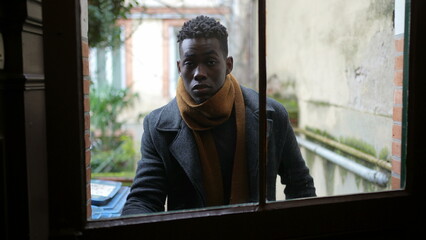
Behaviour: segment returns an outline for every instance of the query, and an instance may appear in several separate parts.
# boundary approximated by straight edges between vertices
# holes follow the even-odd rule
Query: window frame
[[[425,151],[421,141],[425,133],[424,122],[425,96],[425,85],[421,79],[426,79],[422,67],[426,54],[421,42],[426,42],[425,33],[425,17],[421,13],[426,11],[425,1],[406,0],[406,9],[411,9],[405,32],[405,52],[410,53],[404,61],[404,79],[409,79],[408,92],[405,119],[409,125],[406,132],[406,161],[406,187],[400,190],[381,192],[324,197],[268,203],[264,200],[255,205],[227,206],[211,209],[191,210],[183,212],[171,212],[152,215],[90,221],[86,217],[86,190],[85,155],[83,85],[80,18],[80,0],[63,1],[60,8],[68,11],[59,11],[55,0],[43,0],[44,50],[46,85],[47,155],[49,198],[49,231],[52,238],[63,239],[71,237],[89,239],[112,239],[141,236],[148,237],[190,238],[221,237],[234,236],[252,238],[323,238],[348,234],[360,237],[368,234],[372,240],[374,236],[402,236],[421,228],[412,216],[419,216],[422,171],[426,161],[422,161]],[[265,30],[261,27],[259,33],[259,59],[265,59]],[[260,121],[261,143],[266,139],[265,117],[261,107]],[[260,106],[264,107],[266,80],[259,84],[260,98]],[[266,79],[266,62],[259,60],[260,79]],[[259,0],[259,13],[264,13],[266,0]],[[265,14],[259,14],[259,26],[264,26]],[[260,149],[260,155],[264,162],[265,147]],[[264,178],[260,176],[260,186],[264,186]],[[261,196],[265,194],[266,189],[261,189]],[[259,174],[264,177],[263,166]],[[57,134],[61,133],[59,142]],[[397,221],[398,229],[394,228]]]

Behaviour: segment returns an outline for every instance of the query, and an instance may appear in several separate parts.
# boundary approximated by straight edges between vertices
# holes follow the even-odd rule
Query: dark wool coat
[[[182,119],[175,99],[166,105],[150,113],[144,120],[144,133],[142,139],[142,158],[139,162],[135,178],[122,213],[124,215],[164,211],[165,201],[167,196],[167,210],[189,209],[205,207],[205,193],[203,187],[203,180],[197,146],[191,131]],[[302,157],[293,131],[289,122],[288,114],[283,105],[269,98],[267,104],[267,137],[268,141],[267,170],[267,196],[269,200],[275,200],[276,179],[277,175],[281,176],[281,183],[286,186],[284,191],[286,199],[315,196],[315,190],[313,181]],[[241,87],[246,107],[246,155],[248,163],[250,202],[254,202],[258,200],[258,97],[258,93],[245,87]]]

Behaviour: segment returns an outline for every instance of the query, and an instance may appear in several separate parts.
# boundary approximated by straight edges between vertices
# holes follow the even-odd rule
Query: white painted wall
[[[365,140],[380,149],[386,146],[390,151],[392,116],[393,94],[394,43],[392,19],[392,9],[385,14],[381,8],[386,1],[393,9],[393,1],[356,0],[348,1],[331,0],[319,1],[301,0],[297,1],[285,0],[273,0],[268,2],[268,70],[269,76],[276,75],[281,82],[292,81],[296,87],[289,94],[296,96],[300,105],[300,121],[301,127],[309,126],[324,130],[338,137],[355,137]],[[289,89],[281,89],[282,93]]]
[[[362,140],[373,146],[378,154],[384,147],[391,153],[392,133],[392,125],[394,62],[395,57],[393,15],[394,0],[324,0],[320,1],[306,0],[268,0],[267,5],[267,52],[268,75],[274,88],[283,96],[297,97],[299,104],[300,128],[311,127],[323,130],[338,138],[354,138]],[[312,164],[320,168],[311,170],[316,174],[319,189],[324,189],[324,170],[321,164]],[[336,182],[334,194],[342,194],[353,191],[339,187],[342,182]]]
[[[405,25],[404,26],[405,22],[405,0],[395,0],[395,35],[403,34],[404,33]]]
[[[132,53],[133,65],[133,85],[132,87],[134,91],[139,93],[140,97],[139,111],[146,112],[165,104],[168,99],[163,99],[162,95],[163,63],[163,51],[162,22],[155,19],[145,19],[142,24],[137,27],[136,30],[132,36],[132,41],[133,49]]]
[[[87,39],[88,35],[88,4],[87,0],[80,0],[81,18],[81,34],[82,38],[83,38]]]

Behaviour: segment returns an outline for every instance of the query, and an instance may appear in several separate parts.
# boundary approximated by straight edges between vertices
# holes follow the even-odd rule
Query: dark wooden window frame
[[[95,239],[168,238],[203,239],[231,237],[254,239],[323,239],[331,237],[350,239],[388,239],[394,237],[406,237],[422,230],[420,220],[424,209],[421,196],[424,185],[422,178],[424,174],[426,150],[422,142],[425,135],[425,109],[426,97],[424,64],[426,60],[426,16],[426,2],[419,0],[406,0],[406,5],[411,8],[409,21],[407,22],[405,52],[409,53],[404,62],[407,67],[404,78],[409,79],[406,114],[404,115],[408,123],[406,139],[406,186],[401,190],[362,194],[358,194],[269,203],[262,201],[257,205],[227,207],[215,209],[208,209],[97,221],[88,221],[86,217],[86,188],[84,140],[83,90],[80,21],[80,0],[61,1],[60,8],[55,0],[43,0],[44,49],[46,88],[47,155],[49,203],[49,234],[52,239]],[[261,106],[264,107],[266,70],[264,58],[265,52],[265,28],[264,0],[259,0],[259,7],[259,59]],[[259,142],[264,143],[265,135],[264,115],[261,114],[260,130],[262,134]],[[266,148],[261,147],[260,155],[262,159]],[[264,168],[260,167],[260,172],[264,177]],[[265,191],[261,189],[262,197]]]

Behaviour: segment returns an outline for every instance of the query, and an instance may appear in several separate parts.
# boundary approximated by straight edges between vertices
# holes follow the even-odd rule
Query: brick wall
[[[83,90],[84,112],[84,122],[85,154],[86,192],[86,201],[87,217],[90,218],[92,213],[91,208],[91,190],[90,186],[91,174],[91,167],[90,163],[91,159],[91,153],[90,149],[91,145],[90,138],[90,101],[89,96],[90,84],[89,57],[88,30],[88,11],[87,13],[88,4],[87,0],[80,0],[81,14],[81,20],[82,50],[83,84]]]
[[[400,35],[395,35],[395,44],[396,54],[395,58],[394,93],[393,116],[392,141],[392,172],[391,183],[392,189],[397,189],[401,188],[401,151],[402,129],[402,124],[403,90],[403,61],[404,39],[403,34],[398,34]]]
[[[86,178],[86,187],[87,193],[86,197],[87,201],[87,216],[90,217],[91,215],[91,194],[90,187],[91,171],[91,167],[90,162],[91,158],[90,145],[91,147],[90,136],[90,106],[89,91],[90,87],[89,68],[89,48],[87,39],[82,39],[82,47],[83,79],[83,83],[84,105],[84,124],[85,130],[84,134],[85,138],[85,156]]]

